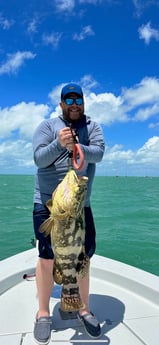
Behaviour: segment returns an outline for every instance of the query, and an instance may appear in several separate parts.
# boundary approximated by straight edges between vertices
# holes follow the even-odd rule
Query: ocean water
[[[97,244],[96,253],[97,254],[123,262],[145,270],[154,274],[159,275],[159,177],[108,177],[104,176],[102,177],[96,176],[93,186],[91,201],[96,228],[96,240]],[[32,221],[33,198],[34,182],[34,176],[14,175],[0,175],[0,229],[1,233],[0,240],[0,260],[25,250],[32,248],[31,242],[34,237]]]

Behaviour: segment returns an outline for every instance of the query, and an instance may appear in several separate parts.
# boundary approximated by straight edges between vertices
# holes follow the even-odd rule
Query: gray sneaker
[[[40,317],[38,320],[37,317],[34,326],[34,338],[37,343],[41,345],[47,345],[49,343],[51,336],[51,328],[52,322],[51,317]]]
[[[80,315],[79,312],[77,314],[78,318],[81,322],[83,324],[84,328],[88,335],[92,337],[93,338],[99,338],[101,335],[101,328],[99,323],[93,313],[91,312],[84,315]]]

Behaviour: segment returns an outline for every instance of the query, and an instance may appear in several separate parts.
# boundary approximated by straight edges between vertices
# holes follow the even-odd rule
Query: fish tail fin
[[[68,296],[64,295],[61,295],[61,310],[66,312],[70,312],[77,311],[80,309],[84,308],[84,305],[79,294],[75,295],[69,295],[71,296],[67,295]]]
[[[52,217],[50,217],[42,223],[39,229],[39,230],[41,233],[45,233],[45,236],[48,236],[50,233],[53,226],[54,222]]]

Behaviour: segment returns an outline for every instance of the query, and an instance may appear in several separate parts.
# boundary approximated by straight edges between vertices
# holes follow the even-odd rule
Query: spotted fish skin
[[[85,254],[84,248],[85,232],[84,209],[84,202],[87,189],[87,177],[82,177],[78,178],[74,170],[70,170],[66,175],[62,182],[58,186],[52,196],[52,200],[48,201],[47,206],[50,211],[50,217],[40,226],[40,231],[51,235],[51,242],[54,253],[54,279],[57,284],[63,284],[61,300],[61,309],[65,311],[73,311],[78,310],[83,307],[83,305],[79,294],[79,290],[77,282],[77,273],[83,277],[89,271],[89,259]]]

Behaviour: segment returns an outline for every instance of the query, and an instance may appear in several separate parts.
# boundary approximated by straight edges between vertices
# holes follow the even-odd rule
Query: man
[[[60,106],[63,114],[56,118],[43,121],[38,127],[35,132],[33,138],[34,161],[38,168],[36,176],[33,218],[35,235],[38,240],[39,246],[39,258],[36,271],[36,277],[39,305],[34,328],[34,339],[41,344],[48,344],[51,336],[51,321],[49,307],[49,301],[53,286],[53,263],[54,255],[51,246],[50,236],[47,237],[38,231],[40,226],[49,216],[49,212],[46,206],[47,200],[51,198],[52,193],[65,176],[68,170],[68,157],[69,151],[73,150],[74,142],[71,130],[77,137],[85,159],[83,168],[76,174],[81,175],[88,176],[88,189],[85,201],[85,229],[86,233],[85,238],[85,252],[91,258],[95,251],[95,230],[93,217],[90,205],[90,199],[92,184],[95,173],[95,167],[96,163],[101,161],[104,153],[104,141],[102,131],[99,125],[84,114],[84,103],[83,92],[80,86],[75,84],[68,84],[62,88]],[[83,324],[88,334],[95,338],[99,337],[101,330],[98,322],[89,308],[89,273],[83,278],[77,277],[81,299],[85,306],[83,310],[79,310],[78,317]]]

